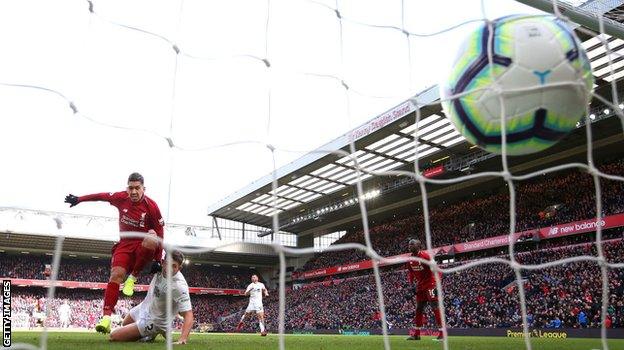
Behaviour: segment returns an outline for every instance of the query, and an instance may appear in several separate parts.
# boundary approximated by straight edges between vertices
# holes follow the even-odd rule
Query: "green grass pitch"
[[[78,332],[50,332],[48,339],[48,350],[72,350],[85,349],[89,350],[118,349],[164,349],[166,344],[162,336],[152,343],[109,343],[106,336],[94,333]],[[192,334],[188,345],[175,347],[180,349],[215,350],[244,350],[278,349],[278,336],[273,334],[263,338],[258,334],[215,334]],[[344,349],[351,350],[383,349],[382,336],[303,335],[286,335],[285,342],[287,349],[300,350],[340,350]],[[525,349],[523,340],[518,338],[472,337],[449,337],[449,347],[452,350],[516,350]],[[577,338],[559,339],[537,339],[533,338],[532,343],[534,350],[582,350],[601,349],[600,339],[581,339]],[[407,341],[404,336],[390,336],[392,349],[442,349],[442,344],[434,341],[432,337],[424,337],[419,341]],[[29,343],[35,345],[39,343],[40,332],[13,332],[13,345],[20,343]],[[609,340],[609,349],[624,349],[624,340],[620,339]],[[177,339],[178,335],[173,338]]]

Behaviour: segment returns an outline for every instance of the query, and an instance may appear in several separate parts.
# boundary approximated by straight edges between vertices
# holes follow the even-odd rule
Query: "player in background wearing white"
[[[114,330],[110,336],[110,341],[126,342],[139,340],[144,341],[150,341],[156,338],[158,334],[165,336],[167,327],[167,314],[166,310],[167,294],[166,262],[163,258],[162,267],[162,272],[155,274],[151,282],[145,299],[138,305],[132,308],[124,320],[121,327]],[[180,337],[175,344],[186,344],[193,324],[194,319],[190,300],[188,284],[180,271],[184,260],[184,255],[177,250],[172,253],[172,320],[178,312],[184,319]]]
[[[63,328],[68,328],[70,324],[70,320],[71,308],[68,303],[66,299],[63,304],[59,307],[58,311],[60,322],[60,327]]]
[[[268,297],[268,292],[264,284],[260,282],[258,276],[254,274],[251,278],[252,283],[249,284],[245,291],[245,295],[250,297],[248,306],[239,323],[236,329],[239,332],[243,327],[245,318],[249,315],[250,317],[255,312],[258,318],[261,336],[266,336],[267,334],[265,327],[264,320],[264,312],[262,300],[262,297]]]
[[[41,326],[43,327],[45,321],[47,317],[46,312],[46,302],[45,297],[42,296],[36,300],[32,315],[34,320],[34,327]]]

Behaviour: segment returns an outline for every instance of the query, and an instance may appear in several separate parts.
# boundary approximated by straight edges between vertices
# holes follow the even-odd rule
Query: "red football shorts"
[[[416,301],[419,302],[437,302],[438,300],[436,287],[435,286],[433,287],[421,289],[418,289],[416,295]]]
[[[142,245],[142,240],[121,240],[113,246],[111,251],[112,255],[111,263],[111,267],[121,267],[125,269],[128,273],[132,271],[135,263],[136,251]]]

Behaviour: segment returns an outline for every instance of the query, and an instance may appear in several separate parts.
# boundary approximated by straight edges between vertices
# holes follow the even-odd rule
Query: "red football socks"
[[[435,308],[434,311],[434,315],[436,323],[438,327],[442,327],[441,316],[440,310],[437,308]]]
[[[119,289],[120,285],[114,282],[109,282],[105,291],[104,300],[103,315],[111,315],[118,300],[119,293]]]
[[[416,316],[415,314],[414,320],[415,326],[419,328],[423,326],[424,320],[424,316],[423,312],[419,311],[416,311]]]

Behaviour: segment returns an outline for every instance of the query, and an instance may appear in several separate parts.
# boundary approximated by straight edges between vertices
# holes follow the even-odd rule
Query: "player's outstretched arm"
[[[174,343],[178,345],[185,344],[186,344],[188,340],[189,335],[193,325],[194,319],[193,313],[191,309],[188,311],[180,312],[180,314],[184,319],[180,338]]]
[[[268,290],[265,288],[263,288],[263,293],[265,297],[268,297],[269,295]]]
[[[91,201],[103,201],[108,202],[113,205],[123,198],[125,196],[125,192],[110,193],[106,192],[104,193],[100,193],[92,194],[81,196],[77,196],[70,194],[65,197],[65,203],[69,203],[71,208],[82,202]]]

